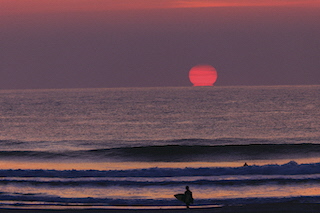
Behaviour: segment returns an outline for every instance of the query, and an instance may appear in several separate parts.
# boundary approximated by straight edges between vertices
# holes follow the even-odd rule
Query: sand
[[[52,209],[10,209],[0,208],[0,213],[84,213],[88,212],[93,213],[152,213],[182,213],[186,212],[199,213],[234,213],[256,213],[254,212],[263,213],[313,213],[320,212],[320,204],[314,203],[270,203],[268,204],[253,204],[233,206],[227,206],[208,208],[202,209],[192,208],[188,210],[186,209],[89,209],[91,208],[83,209],[60,209],[56,210]]]

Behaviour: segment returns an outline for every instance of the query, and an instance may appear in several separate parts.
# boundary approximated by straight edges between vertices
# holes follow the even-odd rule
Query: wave
[[[84,159],[96,161],[110,161],[108,160],[121,161],[127,160],[132,161],[145,161],[182,162],[203,161],[214,162],[227,161],[248,160],[281,159],[303,157],[320,157],[320,144],[304,143],[299,144],[253,144],[231,145],[171,145],[124,147],[116,148],[100,149],[57,151],[32,151],[24,150],[0,151],[0,159],[13,158],[25,158],[34,160],[49,159],[55,160],[66,159]]]
[[[255,165],[243,167],[214,167],[192,168],[155,168],[141,169],[119,170],[45,170],[41,169],[37,170],[20,170],[22,169],[14,170],[0,170],[0,177],[31,177],[54,178],[87,178],[91,177],[95,178],[102,177],[170,177],[184,177],[207,176],[225,176],[230,175],[234,176],[251,175],[309,175],[320,174],[320,163],[304,164],[299,164],[293,161],[281,165],[275,164],[259,166]]]
[[[269,178],[247,179],[225,180],[210,180],[202,179],[191,181],[175,180],[177,181],[140,181],[118,180],[111,181],[111,180],[52,180],[48,181],[42,180],[23,179],[19,180],[5,179],[0,180],[0,185],[5,185],[12,184],[21,186],[24,185],[42,186],[59,187],[83,187],[87,186],[94,187],[103,187],[118,186],[127,187],[125,186],[134,187],[142,187],[151,186],[156,187],[167,186],[165,187],[174,186],[181,186],[190,185],[195,186],[199,185],[204,186],[245,186],[243,185],[250,186],[254,185],[254,186],[270,184],[277,185],[296,184],[294,185],[301,184],[311,183],[320,184],[320,176],[310,178],[305,178],[303,177],[299,178],[285,177]]]
[[[177,145],[155,146],[148,146],[112,149],[112,153],[117,155],[141,160],[146,159],[154,161],[190,161],[197,160],[220,161],[251,159],[253,160],[269,158],[279,158],[291,156],[295,156],[295,157],[304,155],[320,156],[320,144],[310,144],[256,144],[234,145],[218,145],[214,146],[204,145]],[[90,150],[97,154],[105,154],[107,150]]]
[[[294,186],[303,187],[307,185],[319,185],[320,181],[320,163],[304,164],[299,164],[292,161],[288,163],[280,165],[276,164],[259,166],[255,165],[243,167],[217,167],[195,168],[156,168],[124,170],[23,170],[0,170],[0,185],[3,190],[10,188],[31,188],[35,190],[30,193],[24,193],[0,191],[0,205],[10,205],[17,202],[24,205],[100,205],[104,206],[117,205],[175,205],[180,204],[173,197],[169,199],[155,198],[157,199],[143,199],[143,197],[134,197],[114,198],[97,196],[89,197],[62,197],[52,194],[46,194],[35,189],[44,189],[48,191],[61,190],[61,191],[78,188],[85,189],[97,189],[97,188],[108,191],[108,187],[114,187],[131,189],[134,191],[141,188],[152,190],[156,190],[166,188],[171,190],[183,188],[186,184],[195,188],[216,189],[218,186],[220,189],[240,186],[249,188],[257,186],[268,187],[268,185],[277,185],[281,188],[289,185]],[[224,204],[268,202],[273,199],[280,202],[284,199],[290,200],[298,200],[302,202],[312,202],[320,200],[320,196],[310,196],[312,197],[278,198],[262,198],[258,197],[252,198],[246,198],[197,199],[196,205],[212,204],[216,203],[220,204]]]

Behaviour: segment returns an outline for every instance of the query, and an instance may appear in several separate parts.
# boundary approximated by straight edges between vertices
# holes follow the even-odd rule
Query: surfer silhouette
[[[189,189],[189,186],[186,186],[186,190],[184,194],[185,195],[185,199],[186,207],[189,208],[190,204],[194,203],[193,202],[193,198],[192,193]]]
[[[189,186],[186,186],[186,190],[184,194],[175,194],[174,197],[175,197],[180,201],[181,201],[185,203],[187,208],[189,209],[190,204],[192,204],[194,200],[192,194],[193,193],[189,190]]]

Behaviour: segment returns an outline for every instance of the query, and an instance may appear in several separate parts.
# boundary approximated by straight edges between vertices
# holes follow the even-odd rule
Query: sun
[[[189,78],[193,86],[213,86],[216,81],[218,76],[215,68],[209,65],[196,65],[198,66],[194,66],[189,72]]]

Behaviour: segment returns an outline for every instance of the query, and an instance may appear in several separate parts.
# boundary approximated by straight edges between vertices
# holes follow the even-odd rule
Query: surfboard
[[[176,199],[178,199],[180,201],[185,202],[185,194],[175,194],[174,197],[175,195]]]

